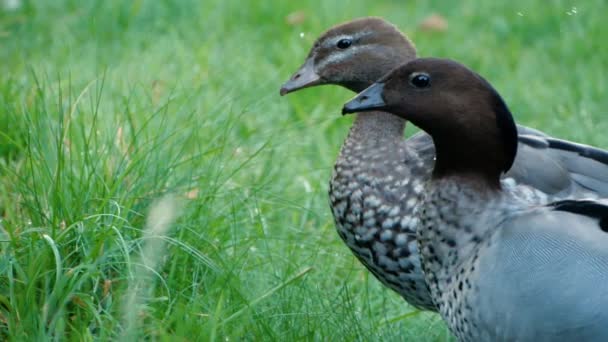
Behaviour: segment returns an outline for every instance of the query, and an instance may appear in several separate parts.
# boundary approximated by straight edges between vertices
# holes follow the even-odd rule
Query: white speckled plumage
[[[434,162],[435,152],[431,138],[425,133],[417,134],[406,140],[402,139],[406,120],[378,111],[358,114],[338,157],[330,183],[329,195],[331,207],[339,234],[356,256],[383,283],[400,294],[411,304],[423,309],[436,310],[423,279],[415,236],[419,223],[415,213],[420,194],[430,176]],[[394,26],[379,18],[363,18],[339,25],[325,32],[315,43],[304,64],[280,90],[284,94],[307,87],[325,84],[337,84],[354,91],[361,91],[394,67],[415,58],[415,50],[411,44]],[[577,148],[571,143],[552,138],[530,128],[518,126],[520,134],[520,153],[508,175],[514,184],[528,184],[549,194],[560,197],[578,193],[608,192],[608,157],[604,163],[588,157],[596,154],[580,151],[591,151],[585,147]],[[335,46],[338,40],[352,39],[352,48],[362,47],[354,54]],[[386,254],[376,255],[371,241],[384,242]],[[393,258],[400,268],[395,272],[393,263],[386,262],[385,258]],[[553,172],[545,172],[549,166]]]
[[[412,172],[425,173],[422,162],[416,153],[412,153],[401,135],[403,124],[402,120],[384,113],[360,114],[340,152],[330,183],[329,191],[332,211],[338,232],[347,245],[368,269],[387,286],[402,294],[409,303],[417,307],[428,309],[434,309],[423,278],[417,253],[417,245],[415,241],[416,218],[411,215],[416,204],[414,198],[422,188],[415,189],[415,183],[408,181],[412,176]],[[386,115],[383,120],[375,120],[378,115]],[[396,178],[405,181],[395,182]],[[364,131],[365,139],[361,139]]]
[[[452,332],[461,341],[608,341],[608,244],[608,201],[587,199],[548,201],[548,195],[500,176],[514,164],[518,143],[517,128],[507,107],[498,93],[482,78],[462,65],[449,60],[428,58],[416,60],[396,69],[343,106],[345,112],[389,109],[394,113],[408,119],[432,135],[436,147],[437,157],[432,176],[421,194],[417,214],[420,219],[417,235],[423,272],[433,301]],[[419,86],[408,81],[423,71],[431,82]]]
[[[428,187],[421,205],[421,227],[417,235],[423,267],[433,300],[453,333],[462,341],[608,341],[608,286],[599,285],[608,283],[608,233],[601,230],[596,219],[575,213],[553,210],[552,204],[547,205],[542,196],[525,186],[504,187],[500,194],[482,193],[462,182],[447,179],[442,181],[435,181]],[[608,205],[603,213],[608,218]]]

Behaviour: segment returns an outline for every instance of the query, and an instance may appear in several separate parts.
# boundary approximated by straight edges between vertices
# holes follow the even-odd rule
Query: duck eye
[[[352,42],[353,41],[349,38],[343,38],[338,41],[336,45],[339,49],[346,49],[351,46]]]
[[[416,73],[418,74],[413,74],[411,78],[410,77],[410,82],[414,87],[419,88],[426,88],[430,86],[430,82],[431,80],[429,75],[424,73]]]

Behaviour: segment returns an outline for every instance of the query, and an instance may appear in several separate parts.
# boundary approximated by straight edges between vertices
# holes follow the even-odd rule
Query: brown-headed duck
[[[435,310],[421,271],[415,235],[419,223],[413,213],[425,181],[429,178],[435,158],[434,146],[429,135],[422,132],[406,140],[402,137],[406,121],[382,111],[374,111],[358,114],[340,151],[329,186],[330,205],[339,234],[358,259],[383,283],[400,294],[412,305],[422,309]],[[312,47],[304,64],[281,88],[281,96],[308,87],[329,84],[339,85],[358,93],[392,69],[417,57],[414,46],[395,26],[382,19],[373,17],[353,20],[333,27],[319,37]],[[585,146],[551,138],[530,128],[519,126],[519,152],[514,165],[506,176],[518,183],[527,184],[547,195],[561,197],[584,193],[599,193],[608,195],[608,159],[599,161],[584,153],[588,151]]]
[[[434,302],[453,333],[462,341],[608,341],[608,200],[561,200],[548,203],[535,193],[541,191],[524,184],[515,184],[500,178],[513,166],[519,152],[518,130],[507,106],[495,89],[480,76],[457,62],[443,59],[424,58],[412,61],[385,76],[343,106],[343,113],[381,110],[390,112],[410,121],[432,137],[436,150],[436,163],[420,197],[418,239],[422,268]]]

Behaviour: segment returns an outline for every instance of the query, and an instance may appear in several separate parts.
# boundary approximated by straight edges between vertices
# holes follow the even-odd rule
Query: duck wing
[[[608,203],[590,200],[569,200],[556,202],[517,214],[500,224],[492,238],[492,242],[480,251],[478,270],[471,281],[478,289],[470,305],[475,308],[487,336],[493,340],[552,341],[608,341]]]
[[[608,197],[608,151],[590,146],[551,137],[538,130],[524,126],[518,125],[519,139],[518,151],[514,164],[505,177],[511,177],[518,183],[525,184],[552,196],[564,198],[569,196],[580,197]],[[435,152],[432,138],[424,132],[420,132],[407,139],[408,145],[432,168]]]

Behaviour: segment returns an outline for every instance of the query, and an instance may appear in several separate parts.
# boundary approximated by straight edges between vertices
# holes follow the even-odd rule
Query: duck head
[[[396,67],[415,58],[416,52],[411,42],[393,25],[379,18],[369,17],[354,20],[336,26],[323,33],[315,42],[309,53],[305,62],[280,89],[280,94],[284,95],[305,88],[320,85],[329,84],[340,85],[353,91],[358,92],[366,88],[379,78]]]
[[[483,78],[460,63],[445,59],[421,58],[400,66],[382,78],[344,105],[343,113],[379,110],[390,112],[412,122],[432,136],[436,149],[437,159],[433,173],[434,177],[457,175],[462,176],[469,175],[484,181],[495,188],[500,188],[499,177],[511,167],[517,151],[517,129],[509,109],[495,89]]]

